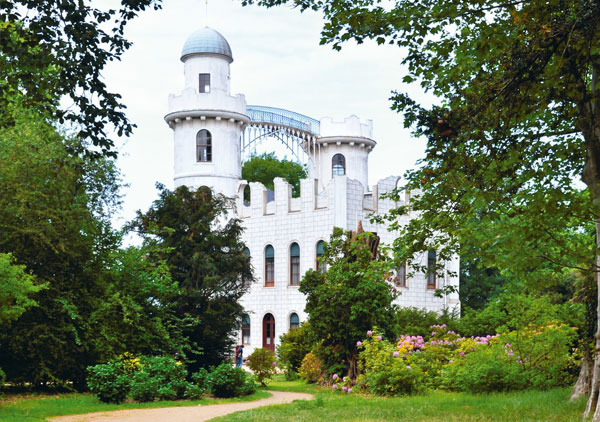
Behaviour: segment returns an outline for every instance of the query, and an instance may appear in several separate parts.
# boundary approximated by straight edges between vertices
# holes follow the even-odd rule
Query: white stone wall
[[[395,187],[398,177],[390,177],[379,182],[373,189],[373,193],[365,195],[361,183],[346,176],[336,176],[321,193],[317,191],[318,182],[313,179],[301,180],[301,198],[291,198],[291,187],[284,179],[275,179],[275,201],[266,204],[266,189],[261,183],[251,183],[251,206],[245,206],[238,200],[238,212],[246,229],[242,237],[250,249],[252,262],[257,280],[242,299],[242,304],[249,314],[251,321],[251,340],[244,353],[249,354],[257,347],[262,347],[262,324],[265,313],[271,313],[275,319],[275,344],[279,345],[279,337],[289,329],[289,318],[292,313],[297,313],[301,323],[307,319],[304,309],[305,299],[296,286],[290,286],[289,279],[290,260],[289,255],[290,245],[295,241],[300,247],[300,268],[302,274],[310,268],[315,268],[316,258],[316,245],[319,240],[328,241],[334,227],[341,227],[347,230],[355,230],[360,219],[365,230],[377,232],[383,244],[391,245],[398,233],[388,231],[386,226],[369,223],[369,215],[374,212],[385,213],[398,205],[390,200],[373,199]],[[401,294],[396,302],[402,306],[412,306],[439,312],[446,307],[458,306],[458,297],[455,293],[447,298],[435,298],[434,291],[426,288],[426,278],[424,274],[416,274],[407,280],[407,288],[401,288]],[[264,286],[264,250],[269,243],[275,249],[275,285],[271,287]],[[447,264],[450,270],[458,270],[458,258]],[[458,286],[458,277],[445,279],[446,283]],[[238,191],[242,192],[246,182],[242,182]],[[425,265],[427,257],[425,253],[421,258]],[[442,287],[442,280],[438,280],[438,287]]]

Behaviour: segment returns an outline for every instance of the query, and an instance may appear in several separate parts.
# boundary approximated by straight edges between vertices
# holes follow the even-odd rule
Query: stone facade
[[[327,117],[320,120],[320,132],[314,137],[294,130],[295,134],[305,140],[302,146],[309,156],[309,177],[301,182],[301,193],[297,199],[292,196],[291,186],[281,178],[274,179],[274,199],[270,200],[265,187],[259,183],[249,183],[251,203],[243,203],[243,193],[248,183],[241,179],[241,146],[242,133],[248,124],[254,124],[247,115],[244,95],[232,96],[229,91],[229,66],[233,59],[228,43],[219,33],[209,28],[204,28],[191,36],[186,43],[182,57],[184,64],[185,86],[181,94],[169,97],[169,112],[164,118],[174,131],[175,186],[186,185],[193,188],[203,185],[211,186],[215,191],[236,199],[235,215],[241,219],[245,228],[243,239],[248,248],[256,279],[242,299],[249,318],[249,338],[240,334],[239,342],[244,341],[246,356],[257,347],[275,347],[281,334],[288,331],[291,323],[306,321],[305,299],[292,280],[292,244],[298,257],[300,275],[317,265],[317,249],[319,241],[327,241],[334,227],[354,230],[360,220],[366,231],[376,232],[384,243],[389,245],[398,236],[384,226],[370,223],[369,214],[384,214],[401,204],[379,197],[394,188],[400,178],[392,176],[382,180],[368,190],[368,154],[377,144],[372,138],[372,121],[362,122],[357,116],[351,116],[338,123]],[[440,299],[433,296],[434,289],[428,288],[425,274],[418,274],[408,279],[397,300],[397,304],[438,311],[460,307],[457,293]],[[444,275],[435,280],[437,288],[447,285],[458,287],[458,279],[447,274],[458,273],[459,262],[457,258],[445,264]],[[199,156],[198,134],[207,130],[210,134],[210,159],[202,161]],[[265,283],[267,246],[274,252],[268,263],[273,272],[273,283]],[[343,155],[343,165],[335,171],[333,161]],[[427,265],[427,253],[420,257],[422,265]]]

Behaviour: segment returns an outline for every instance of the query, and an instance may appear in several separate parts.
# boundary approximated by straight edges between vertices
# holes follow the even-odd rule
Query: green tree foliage
[[[181,322],[177,316],[174,300],[179,293],[178,284],[172,280],[167,265],[163,262],[155,262],[148,257],[149,252],[143,248],[130,247],[126,249],[118,249],[111,251],[106,258],[103,279],[105,283],[104,296],[91,316],[90,325],[96,334],[97,347],[101,350],[103,359],[109,359],[127,353],[138,355],[167,355],[182,354],[185,342],[181,333]]]
[[[118,174],[111,160],[99,158],[92,160],[84,155],[78,156],[71,152],[81,141],[60,135],[51,124],[36,113],[17,109],[11,110],[15,120],[15,125],[0,128],[0,253],[9,253],[47,288],[31,296],[39,305],[28,309],[16,321],[0,326],[0,363],[10,380],[37,383],[71,380],[78,386],[83,386],[86,366],[94,362],[102,352],[95,346],[97,339],[90,322],[104,295],[104,283],[101,277],[106,251],[116,246],[117,237],[110,230],[109,216],[118,202]]]
[[[508,282],[507,278],[501,275],[497,268],[483,266],[477,256],[463,252],[460,258],[460,274],[459,278],[460,282],[459,295],[461,303],[461,311],[466,308],[475,309],[482,309],[488,302],[502,292],[503,285]]]
[[[189,343],[189,348],[186,352],[190,370],[194,372],[199,368],[218,364],[228,357],[235,341],[234,334],[239,328],[243,311],[238,301],[246,289],[240,280],[253,280],[250,263],[244,252],[244,245],[240,240],[242,228],[238,219],[229,219],[227,212],[230,200],[212,193],[209,187],[201,187],[193,192],[183,185],[172,192],[159,185],[159,197],[145,214],[139,213],[131,225],[144,236],[151,257],[158,262],[164,261],[168,267],[173,281],[177,283],[180,292],[172,300],[175,304],[177,317],[183,321],[182,335]]]
[[[16,319],[29,308],[36,306],[37,302],[30,297],[41,290],[46,286],[35,283],[35,277],[26,271],[25,266],[16,264],[11,254],[4,253],[0,253],[0,324],[4,324]]]
[[[349,369],[349,375],[353,377],[357,374],[357,341],[362,340],[369,329],[376,328],[393,338],[393,317],[394,308],[392,304],[395,294],[387,280],[393,263],[387,259],[384,252],[374,260],[366,241],[374,234],[368,233],[359,234],[354,240],[349,232],[345,233],[340,228],[335,228],[329,243],[326,245],[323,258],[327,264],[327,272],[309,270],[301,282],[299,290],[306,295],[306,311],[309,315],[310,326],[322,349],[327,365],[331,368],[336,364],[340,364]],[[327,355],[332,350],[336,355]]]
[[[277,354],[280,361],[283,365],[289,377],[290,372],[298,372],[304,358],[312,349],[314,345],[309,322],[304,322],[300,327],[290,330],[280,337],[280,344],[277,350]]]
[[[99,2],[69,0],[59,2],[47,0],[32,1],[24,0],[0,1],[0,109],[5,110],[8,104],[17,102],[25,107],[52,114],[59,123],[69,122],[79,130],[78,139],[88,139],[105,153],[116,155],[111,149],[114,143],[106,136],[106,130],[115,127],[119,135],[131,133],[134,126],[128,120],[123,111],[125,107],[120,101],[120,95],[109,91],[101,75],[102,71],[109,62],[118,60],[131,43],[123,37],[126,24],[140,12],[150,7],[159,9],[161,0],[123,0],[117,8],[99,7]],[[0,118],[0,126],[15,124],[11,115],[4,112]],[[64,107],[58,103],[63,96],[69,97]]]
[[[267,188],[273,190],[274,188],[273,179],[276,177],[281,177],[287,180],[292,187],[293,196],[296,197],[300,195],[300,180],[307,177],[305,169],[300,165],[292,161],[285,159],[280,160],[271,152],[252,157],[249,161],[245,162],[242,168],[242,178],[250,182],[260,182]],[[246,201],[250,198],[244,198]]]

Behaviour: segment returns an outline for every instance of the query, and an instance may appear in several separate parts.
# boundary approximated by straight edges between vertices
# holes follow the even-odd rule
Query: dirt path
[[[197,422],[206,421],[213,418],[235,412],[254,408],[264,406],[289,403],[295,400],[309,400],[314,398],[311,394],[271,391],[272,396],[267,398],[256,401],[198,406],[145,409],[135,409],[101,412],[76,415],[60,416],[47,419],[52,422],[172,422]]]

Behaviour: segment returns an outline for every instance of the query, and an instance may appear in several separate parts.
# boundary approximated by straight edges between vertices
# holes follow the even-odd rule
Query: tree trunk
[[[600,108],[597,103],[600,92],[598,81],[600,70],[595,64],[592,69],[591,88],[590,96],[591,100],[580,106],[580,118],[578,124],[584,137],[586,145],[586,161],[583,169],[582,178],[584,182],[588,187],[596,209],[598,210],[600,205]],[[592,380],[590,394],[583,417],[587,418],[593,413],[593,422],[600,422],[599,394],[600,390],[600,324],[598,322],[595,337],[594,360],[592,374]],[[594,277],[597,287],[600,280],[598,273],[600,266],[600,256],[598,252],[600,248],[600,219],[595,219],[596,235],[596,247]],[[600,287],[598,291],[599,302],[597,306],[598,318],[600,322]]]
[[[592,381],[592,375],[593,361],[590,356],[585,356],[583,360],[581,369],[579,375],[578,379],[574,387],[571,395],[569,400],[574,400],[584,396],[588,395],[590,392]]]

